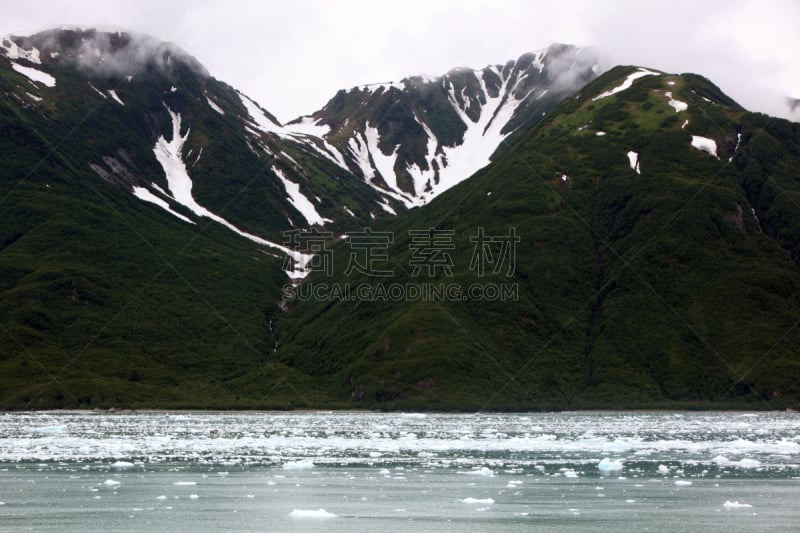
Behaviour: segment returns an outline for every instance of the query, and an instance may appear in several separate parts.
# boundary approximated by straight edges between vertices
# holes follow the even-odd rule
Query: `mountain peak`
[[[339,92],[322,109],[311,115],[294,120],[288,126],[327,128],[324,137],[350,160],[350,169],[389,201],[407,207],[426,203],[439,194],[467,178],[488,164],[494,152],[510,134],[527,128],[542,118],[564,97],[572,94],[600,72],[600,63],[593,51],[555,42],[545,49],[526,53],[515,59],[477,69],[470,67],[455,68],[440,76],[416,75],[393,81],[363,85]]]
[[[146,69],[154,69],[167,74],[174,72],[179,64],[187,66],[191,71],[203,77],[209,77],[209,73],[195,58],[173,43],[162,41],[144,33],[133,32],[121,27],[103,26],[74,26],[68,25],[42,31],[28,36],[8,35],[0,39],[0,52],[12,59],[25,59],[34,63],[49,62],[64,62],[73,64],[82,70],[101,76],[131,76]]]

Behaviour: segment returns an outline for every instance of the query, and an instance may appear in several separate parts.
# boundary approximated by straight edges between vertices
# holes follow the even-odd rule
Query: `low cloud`
[[[172,72],[179,61],[202,75],[208,76],[208,72],[196,59],[176,45],[171,43],[162,41],[146,34],[119,29],[106,28],[98,30],[92,28],[74,27],[61,27],[64,31],[48,30],[31,36],[32,43],[47,55],[57,51],[60,60],[74,62],[79,69],[90,72],[99,76],[110,77],[131,76],[148,69],[155,69],[168,75]]]
[[[556,42],[596,48],[611,66],[617,64],[638,65],[676,73],[693,72],[704,75],[748,109],[789,116],[786,96],[800,97],[800,65],[795,56],[800,47],[800,32],[795,31],[800,15],[800,3],[795,0],[704,0],[673,0],[667,3],[653,0],[618,0],[603,4],[588,0],[562,0],[555,2],[456,0],[410,0],[387,11],[365,0],[334,2],[303,0],[292,2],[153,0],[122,0],[111,3],[98,0],[74,0],[68,3],[28,0],[3,11],[0,33],[30,31],[73,21],[83,24],[117,24],[175,42],[196,56],[214,75],[246,92],[284,121],[320,108],[340,89],[377,81],[394,80],[421,73],[440,75],[459,65],[477,68],[506,61]],[[138,55],[134,53],[121,64],[136,63]]]

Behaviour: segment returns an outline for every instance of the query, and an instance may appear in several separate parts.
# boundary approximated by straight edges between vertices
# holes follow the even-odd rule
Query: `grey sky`
[[[67,2],[40,0],[0,0],[0,34],[16,33],[25,34],[63,24],[114,25],[141,31],[177,44],[199,59],[215,77],[234,85],[284,121],[318,110],[337,90],[364,83],[393,80],[416,73],[441,74],[456,66],[482,67],[490,63],[501,63],[556,41],[594,47],[607,56],[610,64],[636,64],[674,72],[696,72],[708,77],[747,108],[787,116],[784,96],[800,97],[800,31],[800,3],[795,0],[673,0],[669,2],[614,0],[595,2],[584,0],[533,1],[517,0],[409,0],[397,2],[283,0],[275,1],[195,0],[74,0]]]

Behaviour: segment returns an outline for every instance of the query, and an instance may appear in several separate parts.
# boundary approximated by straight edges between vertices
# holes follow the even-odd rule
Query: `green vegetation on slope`
[[[800,361],[795,347],[800,345],[800,274],[787,251],[795,255],[798,232],[797,174],[799,125],[745,112],[702,77],[660,75],[641,78],[629,90],[595,101],[592,97],[618,85],[634,68],[616,68],[564,102],[537,127],[521,137],[489,167],[430,203],[380,227],[396,236],[387,254],[397,275],[391,282],[486,283],[468,269],[472,248],[469,238],[481,226],[490,235],[504,235],[512,226],[520,237],[514,278],[494,281],[519,284],[519,301],[355,302],[297,302],[279,326],[278,360],[314,376],[357,405],[386,408],[507,409],[690,406],[748,406],[756,409],[796,406],[800,389]],[[409,229],[455,230],[454,277],[439,275],[432,280],[409,279]],[[306,284],[379,282],[343,274],[350,250],[345,242],[333,248],[338,264],[336,278],[311,277]],[[692,134],[715,139],[720,159],[691,147]],[[668,91],[689,108],[678,113],[669,104]],[[641,175],[630,167],[627,152],[638,152]]]

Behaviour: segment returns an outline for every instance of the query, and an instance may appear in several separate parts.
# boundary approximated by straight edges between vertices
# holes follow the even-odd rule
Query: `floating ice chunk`
[[[627,503],[636,503],[636,500],[634,499],[628,499],[624,501]]]
[[[623,462],[616,460],[611,460],[608,458],[603,458],[598,465],[598,469],[602,472],[621,471],[623,468]]]
[[[178,486],[195,486],[197,483],[193,481],[178,481],[173,483],[173,485]]]
[[[668,475],[670,472],[670,468],[665,465],[661,464],[660,463],[657,470],[659,474]]]
[[[41,83],[48,87],[55,87],[56,83],[55,78],[51,75],[37,69],[20,65],[12,61],[11,65],[14,70],[30,79],[31,81]]]
[[[738,501],[727,501],[723,504],[723,508],[727,509],[728,510],[735,509],[748,508],[752,508],[752,504],[741,503]]]
[[[597,136],[605,136],[606,134],[606,132],[602,131],[598,131],[594,134]]]
[[[568,478],[578,478],[579,474],[573,470],[571,469],[566,469],[568,470],[564,471],[563,475]]]
[[[592,99],[594,101],[619,93],[630,88],[636,80],[649,75],[658,75],[660,74],[640,67],[637,71],[628,75],[624,82],[618,86],[597,96]]]
[[[106,486],[112,487],[113,486],[117,486],[121,484],[119,481],[109,479],[102,483]]]
[[[112,464],[111,463],[111,468],[122,469],[133,468],[135,464],[127,461],[118,461]]]
[[[712,139],[700,136],[696,136],[692,136],[691,144],[695,149],[706,152],[718,159],[717,150],[717,146],[716,142]]]
[[[462,499],[461,502],[470,505],[491,505],[495,503],[495,500],[491,498],[479,499],[468,497],[469,498]]]
[[[675,486],[691,486],[692,484],[692,482],[687,480],[676,480],[674,483]]]
[[[167,496],[165,495],[159,495],[159,496],[155,498],[158,500],[166,500],[167,498]]]
[[[732,461],[724,456],[719,455],[713,458],[712,461],[713,462],[720,466],[725,466],[736,467],[745,469],[749,469],[758,468],[762,466],[760,462],[754,459],[744,458],[738,461]]]
[[[379,471],[378,474],[381,475],[387,476],[391,474],[389,470],[384,468]]]
[[[297,519],[328,519],[337,517],[337,515],[333,513],[329,512],[324,509],[320,508],[321,509],[313,510],[295,509],[288,515],[291,517]]]
[[[639,153],[632,151],[628,151],[627,155],[631,169],[635,170],[637,174],[640,174],[639,161]]]
[[[46,426],[40,427],[36,429],[37,432],[46,433],[62,433],[66,431],[66,426],[62,425],[54,425],[50,426]]]
[[[191,499],[198,499],[199,497],[199,495],[195,494],[190,494],[189,497]]]
[[[310,469],[315,466],[313,462],[309,460],[299,460],[301,461],[288,462],[283,464],[282,467],[285,470],[297,470]]]
[[[486,467],[481,467],[480,469],[469,471],[463,472],[458,472],[459,474],[472,475],[480,476],[491,477],[495,476],[495,472],[490,469]]]

